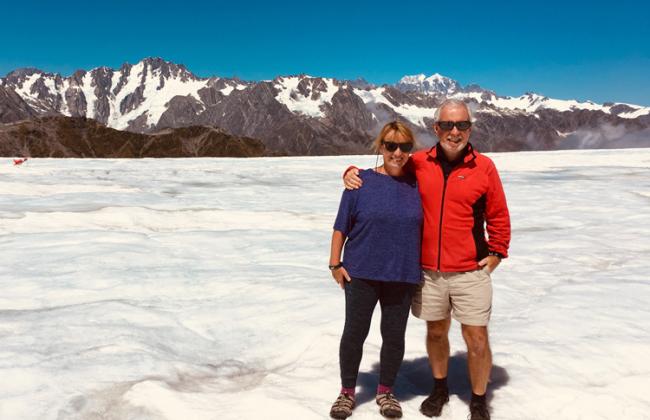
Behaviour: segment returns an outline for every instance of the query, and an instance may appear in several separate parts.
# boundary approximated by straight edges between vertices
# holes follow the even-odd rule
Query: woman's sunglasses
[[[468,130],[471,126],[472,125],[471,121],[460,121],[456,122],[450,121],[438,121],[437,124],[441,130],[446,131],[450,131],[452,130],[454,126],[458,128],[459,131],[464,131]]]
[[[398,147],[402,152],[407,153],[411,151],[413,149],[414,145],[412,142],[400,143],[382,140],[381,144],[385,147],[387,151],[392,152],[396,151]]]

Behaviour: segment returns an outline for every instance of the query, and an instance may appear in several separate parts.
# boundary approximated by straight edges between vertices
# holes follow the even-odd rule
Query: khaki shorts
[[[437,271],[423,270],[424,281],[417,288],[413,298],[411,308],[414,316],[427,321],[436,321],[446,319],[451,315],[462,324],[474,326],[486,326],[490,318],[492,302],[492,287],[490,275],[484,268],[475,271],[442,273]]]

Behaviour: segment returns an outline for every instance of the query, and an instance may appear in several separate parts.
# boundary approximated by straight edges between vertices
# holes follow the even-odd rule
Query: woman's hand
[[[349,282],[352,280],[351,279],[345,268],[345,267],[342,266],[338,268],[331,271],[332,276],[336,282],[337,282],[341,289],[344,289],[345,285],[345,281]]]

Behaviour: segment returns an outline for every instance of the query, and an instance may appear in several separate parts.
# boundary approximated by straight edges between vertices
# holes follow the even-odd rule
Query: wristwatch
[[[501,259],[505,258],[504,257],[503,255],[497,252],[493,251],[489,251],[488,254],[490,256],[495,256],[500,258]]]
[[[333,271],[342,267],[344,263],[340,262],[338,264],[334,265],[328,265],[329,270]]]

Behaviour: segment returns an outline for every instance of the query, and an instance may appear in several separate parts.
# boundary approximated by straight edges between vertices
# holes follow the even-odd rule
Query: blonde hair
[[[380,153],[379,152],[382,142],[389,133],[394,132],[400,133],[402,137],[409,141],[414,143],[414,148],[417,148],[417,144],[414,137],[413,133],[410,128],[403,123],[399,121],[394,121],[386,124],[382,129],[371,145],[371,150],[376,153]]]

